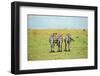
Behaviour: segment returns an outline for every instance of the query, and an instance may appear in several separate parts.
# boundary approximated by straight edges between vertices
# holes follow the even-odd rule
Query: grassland
[[[87,48],[88,44],[88,34],[86,29],[85,31],[83,30],[78,29],[80,30],[66,30],[68,29],[58,30],[59,29],[55,30],[40,30],[28,29],[28,59],[29,61],[34,60],[50,60],[65,59],[78,59],[82,58],[80,59],[87,58],[88,56],[88,46]],[[50,34],[55,33],[53,32],[60,33],[64,33],[62,34],[70,33],[72,37],[75,41],[74,40],[71,44],[71,51],[69,52],[64,52],[66,51],[51,53],[49,52],[50,50],[49,38]],[[64,49],[64,42],[63,44],[63,51]],[[57,49],[56,47],[55,51]],[[64,38],[64,35],[63,36]]]

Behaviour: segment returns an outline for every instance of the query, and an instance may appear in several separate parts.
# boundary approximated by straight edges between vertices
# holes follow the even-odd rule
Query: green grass
[[[56,29],[58,30],[36,30],[28,29],[28,60],[50,60],[65,59],[78,59],[87,58],[88,56],[88,49],[87,51],[88,47],[87,48],[88,42],[87,44],[88,40],[87,42],[88,39],[87,30],[86,31],[80,30],[65,30],[67,29],[60,30]],[[62,33],[65,34],[70,33],[72,37],[75,41],[74,40],[71,44],[71,51],[69,52],[64,52],[66,51],[51,53],[49,52],[50,50],[49,38],[50,34],[54,33],[54,32],[58,33]],[[63,44],[63,51],[64,49],[64,42]],[[57,49],[58,48],[54,49],[57,50]],[[63,36],[64,38],[64,35]]]

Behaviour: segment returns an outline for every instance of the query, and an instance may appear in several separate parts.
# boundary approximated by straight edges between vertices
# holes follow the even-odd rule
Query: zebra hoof
[[[70,50],[67,51],[70,52]]]
[[[70,52],[70,50],[67,51]]]
[[[67,50],[63,50],[66,52],[67,52]]]
[[[54,51],[50,51],[50,53],[56,52]]]
[[[59,52],[63,52],[60,50],[56,51]]]

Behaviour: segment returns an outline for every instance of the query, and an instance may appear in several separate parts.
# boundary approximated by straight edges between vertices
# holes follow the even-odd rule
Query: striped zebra
[[[74,41],[74,38],[73,40],[71,36],[70,33],[69,33],[65,35],[64,39],[65,47],[64,51],[70,51],[70,45],[72,41]]]
[[[62,51],[62,47],[63,39],[62,34],[61,34],[54,33],[50,35],[49,40],[49,41],[51,48],[50,52],[55,52],[55,50],[54,50],[56,46],[58,47],[57,51],[60,52]]]
[[[49,38],[49,41],[51,48],[50,52],[56,52],[54,51],[56,44],[57,46],[57,33],[52,33]]]
[[[57,40],[58,52],[61,52],[62,50],[63,37],[61,36],[64,34],[58,34],[57,36]]]

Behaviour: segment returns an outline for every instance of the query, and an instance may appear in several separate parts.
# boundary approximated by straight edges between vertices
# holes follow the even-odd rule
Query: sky
[[[88,27],[88,17],[73,16],[55,16],[51,15],[53,16],[47,15],[28,15],[28,21],[27,19],[28,23],[28,28],[31,29],[87,29]]]

